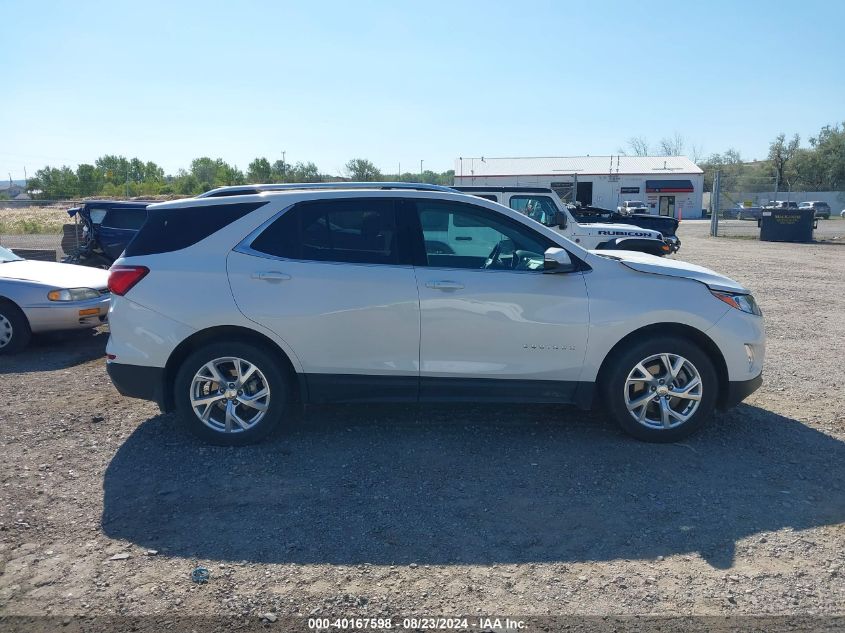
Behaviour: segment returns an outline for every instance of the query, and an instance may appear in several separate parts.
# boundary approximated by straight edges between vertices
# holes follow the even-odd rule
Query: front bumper
[[[107,372],[118,392],[125,396],[135,398],[153,401],[157,403],[162,410],[164,409],[163,386],[164,368],[117,363],[109,361],[107,365]]]
[[[727,409],[737,405],[754,392],[761,386],[763,381],[762,373],[757,376],[749,380],[741,381],[730,381],[728,385],[722,401],[719,408]]]
[[[54,302],[45,302],[38,305],[23,308],[32,332],[43,332],[93,328],[106,321],[110,303],[110,298],[107,294],[99,297],[82,301]]]
[[[676,252],[680,249],[681,243],[680,239],[675,236],[664,236],[664,241],[670,248],[672,253]]]

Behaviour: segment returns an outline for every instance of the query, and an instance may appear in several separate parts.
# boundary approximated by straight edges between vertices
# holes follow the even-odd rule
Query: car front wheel
[[[629,434],[641,440],[653,442],[673,442],[687,437],[699,429],[711,415],[717,401],[718,379],[712,360],[696,345],[683,339],[671,337],[656,337],[635,345],[614,358],[602,386],[605,404],[611,416]]]
[[[277,359],[251,343],[233,342],[212,344],[195,351],[184,361],[177,374],[174,386],[176,408],[182,423],[190,432],[210,443],[229,446],[250,444],[265,438],[279,423],[288,407],[290,390],[288,378]]]
[[[31,331],[26,317],[18,307],[9,301],[4,300],[0,300],[0,355],[16,353],[25,348],[31,337]]]

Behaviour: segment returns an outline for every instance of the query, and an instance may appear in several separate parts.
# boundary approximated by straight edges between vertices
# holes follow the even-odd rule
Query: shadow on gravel
[[[732,566],[736,540],[761,532],[789,527],[798,530],[845,522],[845,444],[796,421],[743,404],[682,445],[649,445],[626,438],[600,418],[547,406],[447,408],[384,407],[354,408],[339,407],[311,410],[304,422],[262,445],[238,449],[207,447],[174,430],[172,418],[162,415],[143,423],[118,451],[105,473],[102,523],[105,534],[175,556],[270,563],[387,564],[507,563],[641,559],[696,551],[718,569]]]
[[[106,345],[108,338],[108,331],[91,329],[66,332],[55,332],[33,335],[28,347],[18,354],[3,357],[3,361],[0,365],[0,374],[24,373],[59,370],[70,368],[97,358],[104,358]]]

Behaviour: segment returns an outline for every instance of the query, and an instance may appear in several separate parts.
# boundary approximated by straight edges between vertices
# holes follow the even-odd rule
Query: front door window
[[[540,234],[500,214],[472,205],[435,201],[419,200],[416,204],[424,239],[427,265],[434,267],[526,271],[543,271],[544,253],[547,248],[554,245]]]

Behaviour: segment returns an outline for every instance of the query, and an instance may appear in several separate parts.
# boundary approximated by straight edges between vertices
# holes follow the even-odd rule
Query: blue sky
[[[18,178],[43,166],[92,162],[99,154],[114,153],[156,161],[171,173],[199,155],[221,157],[243,169],[254,156],[314,161],[325,173],[339,173],[348,158],[365,156],[383,170],[407,170],[452,168],[455,157],[614,154],[632,136],[644,136],[653,143],[676,132],[707,154],[735,147],[747,158],[764,157],[770,140],[779,132],[800,133],[803,143],[824,124],[845,121],[845,2],[804,0],[800,2],[460,2],[212,2],[169,1],[50,2],[4,0],[0,57],[6,81],[0,108],[0,175]]]

